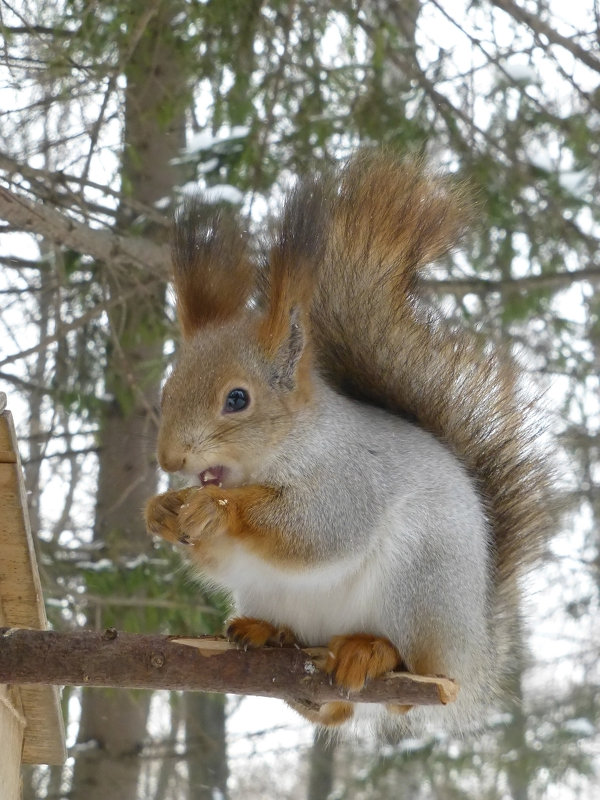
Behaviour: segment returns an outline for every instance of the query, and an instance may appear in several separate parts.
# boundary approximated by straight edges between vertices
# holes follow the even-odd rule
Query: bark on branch
[[[184,637],[123,633],[110,629],[102,633],[83,631],[67,633],[16,628],[0,628],[0,683],[17,684],[33,683],[105,687],[186,690],[260,695],[320,704],[332,700],[347,699],[363,702],[393,702],[410,705],[446,704],[456,699],[458,685],[447,678],[419,676],[403,673],[391,673],[373,681],[349,698],[345,692],[331,683],[328,676],[316,667],[326,656],[326,648],[267,647],[246,651],[240,650],[221,637]]]
[[[58,211],[49,203],[35,202],[21,194],[0,186],[0,219],[8,220],[15,228],[43,236],[51,241],[115,266],[141,269],[146,276],[150,271],[155,275],[168,277],[170,260],[169,248],[165,245],[157,245],[141,237],[126,236],[103,230],[93,228]]]

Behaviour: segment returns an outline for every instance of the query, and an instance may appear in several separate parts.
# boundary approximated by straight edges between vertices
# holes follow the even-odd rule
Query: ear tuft
[[[223,209],[218,209],[202,201],[199,195],[186,200],[175,219],[172,246],[172,256],[178,316],[183,334],[187,339],[203,327],[212,323],[221,323],[243,312],[253,289],[255,278],[255,273],[248,254],[247,238],[234,212]]]
[[[262,304],[265,310],[259,329],[259,338],[266,352],[272,357],[290,338],[290,320],[295,315],[298,326],[302,309],[308,312],[315,286],[317,269],[324,250],[326,225],[330,205],[328,201],[329,181],[323,177],[301,181],[287,196],[281,216],[273,228],[268,248],[268,255],[262,277]]]

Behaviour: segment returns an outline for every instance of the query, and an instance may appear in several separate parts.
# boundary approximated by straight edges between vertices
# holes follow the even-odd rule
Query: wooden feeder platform
[[[46,630],[47,622],[33,540],[29,523],[24,485],[12,416],[6,408],[6,396],[0,392],[0,625]],[[15,800],[21,796],[20,781],[20,763],[37,764],[62,764],[66,758],[64,726],[57,687],[48,685],[14,685],[0,684],[0,784],[4,800]]]

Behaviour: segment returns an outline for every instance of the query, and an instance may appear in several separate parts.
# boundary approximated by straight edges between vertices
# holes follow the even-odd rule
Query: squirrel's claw
[[[181,508],[187,501],[191,492],[196,490],[191,488],[180,490],[170,491],[157,495],[149,500],[144,511],[144,517],[147,529],[150,534],[159,536],[171,542],[181,541],[182,533],[179,526],[179,516]]]
[[[297,641],[293,631],[286,626],[278,627],[266,621],[250,617],[240,617],[232,619],[226,630],[226,635],[229,640],[246,649],[269,645],[282,647],[295,645]]]

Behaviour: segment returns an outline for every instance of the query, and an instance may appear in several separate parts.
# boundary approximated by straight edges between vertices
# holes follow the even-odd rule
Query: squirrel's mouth
[[[211,485],[222,486],[227,476],[228,469],[222,465],[218,465],[209,468],[199,473],[198,477],[202,486]]]

